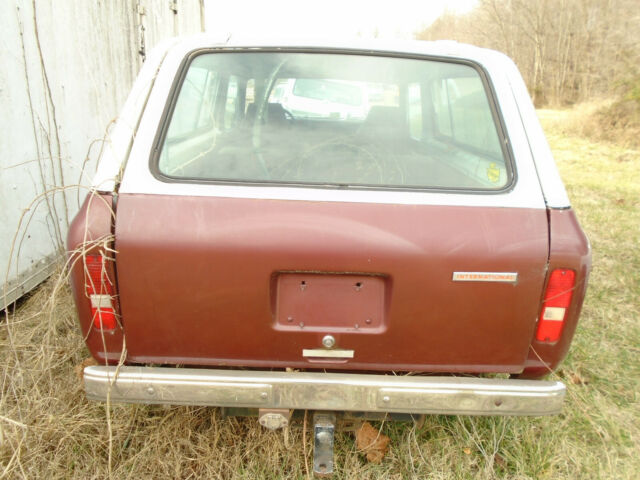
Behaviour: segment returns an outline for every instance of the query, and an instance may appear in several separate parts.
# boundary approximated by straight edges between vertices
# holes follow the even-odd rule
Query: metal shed
[[[124,102],[149,49],[166,38],[204,30],[204,0],[117,0],[90,2],[79,0],[60,2],[52,0],[7,0],[0,5],[0,44],[3,67],[0,71],[0,104],[4,113],[0,117],[0,240],[3,246],[0,252],[0,271],[3,287],[0,293],[0,309],[3,309],[49,276],[60,260],[69,223],[84,198],[104,143],[103,139]]]

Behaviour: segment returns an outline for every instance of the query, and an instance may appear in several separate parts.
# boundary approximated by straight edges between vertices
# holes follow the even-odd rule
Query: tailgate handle
[[[322,349],[303,349],[302,353],[303,357],[312,358],[354,358],[354,350],[332,349],[334,350]]]

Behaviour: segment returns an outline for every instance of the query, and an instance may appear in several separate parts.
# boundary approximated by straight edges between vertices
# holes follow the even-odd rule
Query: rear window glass
[[[299,79],[293,79],[293,88],[291,94],[299,97],[329,102],[339,104],[355,106],[362,105],[364,94],[362,86],[359,83],[351,84],[337,80]]]
[[[251,183],[282,183],[360,187],[426,188],[498,190],[508,185],[511,176],[485,84],[477,70],[469,65],[439,61],[357,55],[271,52],[202,53],[192,60],[181,83],[161,145],[157,166],[161,175],[175,179]]]

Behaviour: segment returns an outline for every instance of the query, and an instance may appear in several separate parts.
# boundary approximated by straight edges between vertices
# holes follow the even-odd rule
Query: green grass
[[[554,417],[524,418],[430,416],[420,428],[407,424],[375,423],[391,440],[391,450],[380,465],[369,464],[356,449],[352,433],[338,433],[336,446],[337,478],[531,479],[635,479],[640,474],[640,361],[640,300],[640,152],[555,133],[551,123],[548,137],[574,207],[593,247],[593,269],[583,313],[570,354],[555,376],[568,384],[568,394],[563,414]],[[0,478],[104,478],[109,476],[109,442],[110,438],[112,478],[306,478],[304,450],[311,468],[310,437],[303,448],[302,430],[270,432],[259,427],[254,419],[221,419],[218,409],[119,405],[111,408],[111,435],[108,428],[105,405],[86,401],[74,369],[87,355],[78,332],[68,287],[62,286],[54,293],[55,281],[50,281],[26,300],[11,319],[12,340],[4,323],[0,331],[0,360],[4,372],[0,402]],[[555,113],[545,112],[545,121]]]

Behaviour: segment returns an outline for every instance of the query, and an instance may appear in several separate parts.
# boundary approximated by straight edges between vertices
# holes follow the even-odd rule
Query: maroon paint
[[[588,239],[581,228],[573,210],[549,210],[550,236],[551,241],[550,246],[549,273],[557,268],[568,268],[576,271],[576,279],[575,288],[560,339],[552,344],[536,341],[535,334],[532,339],[530,351],[521,378],[538,378],[544,376],[557,367],[567,353],[575,331],[585,295],[591,266],[591,253]]]
[[[69,254],[70,276],[74,298],[77,310],[82,333],[84,337],[88,348],[95,359],[101,362],[116,363],[120,357],[123,341],[123,332],[120,326],[114,331],[102,331],[93,327],[90,301],[86,293],[84,261],[82,254],[91,255],[104,255],[109,259],[113,260],[113,254],[109,251],[112,247],[112,196],[108,194],[98,194],[90,193],[85,200],[83,205],[71,224],[67,239]],[[113,261],[107,261],[105,269],[108,276],[112,281],[116,278]],[[118,312],[118,301],[114,299],[115,308]]]
[[[356,351],[353,359],[322,365],[331,369],[394,370],[445,372],[520,372],[525,362],[537,320],[548,255],[547,211],[534,209],[369,204],[121,194],[116,221],[117,276],[129,362],[264,367],[314,367],[301,353],[303,348],[321,348],[321,338],[330,332],[339,347]],[[313,273],[310,279],[331,284],[314,296],[307,313],[315,312],[320,323],[319,305],[325,304],[338,319],[316,328],[289,329],[278,314],[278,283],[290,272]],[[379,279],[384,284],[371,300],[383,304],[384,316],[377,331],[349,329],[348,314],[369,314],[369,305],[348,306],[346,293],[337,305],[336,290],[345,273]],[[500,283],[452,282],[452,271],[519,272],[518,285]],[[563,256],[556,252],[553,264],[574,258],[570,251]],[[298,304],[299,314],[306,315],[304,306]],[[322,280],[320,273],[333,274]]]

